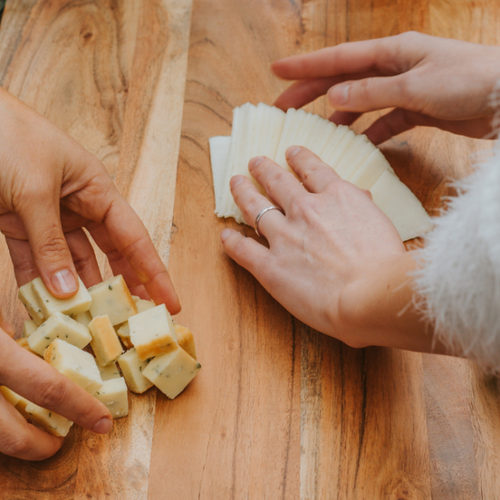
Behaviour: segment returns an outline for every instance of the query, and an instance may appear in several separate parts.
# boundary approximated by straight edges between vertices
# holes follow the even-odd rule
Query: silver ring
[[[258,229],[260,220],[265,213],[272,210],[276,210],[280,211],[283,215],[285,215],[284,211],[280,208],[275,206],[270,206],[266,208],[265,208],[259,212],[260,213],[256,216],[255,223],[255,231],[258,237],[262,237],[262,235],[260,234]]]

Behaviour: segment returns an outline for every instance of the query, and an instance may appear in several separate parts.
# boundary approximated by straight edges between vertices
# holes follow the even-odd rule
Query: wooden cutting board
[[[342,42],[396,34],[411,29],[483,43],[500,43],[496,24],[500,9],[495,0],[472,2],[464,0],[307,0],[194,0],[187,70],[185,74],[189,29],[189,1],[62,2],[10,1],[0,31],[0,79],[4,86],[64,128],[103,160],[121,189],[146,222],[165,260],[171,240],[170,271],[184,307],[178,321],[194,329],[203,370],[187,391],[173,402],[152,391],[143,397],[133,397],[130,417],[117,422],[109,438],[73,429],[61,453],[44,463],[32,464],[0,457],[0,499],[91,498],[208,500],[273,499],[496,499],[500,490],[500,393],[497,380],[483,378],[467,361],[379,348],[353,350],[296,322],[249,275],[223,255],[218,233],[228,225],[251,235],[252,229],[216,219],[209,161],[208,137],[230,133],[232,108],[248,101],[270,103],[287,85],[271,76],[268,65],[277,58]],[[488,145],[430,130],[414,130],[387,142],[382,149],[397,172],[431,211],[440,208],[440,196],[450,193],[447,181],[470,173],[469,153]],[[14,299],[15,283],[4,249],[1,272],[6,285],[0,292],[5,313],[20,326],[23,309]],[[327,116],[330,110],[321,99],[307,109]],[[171,221],[179,138],[180,150],[172,225]],[[374,116],[369,115],[353,128],[359,133]],[[186,84],[182,124],[180,120],[185,80]]]

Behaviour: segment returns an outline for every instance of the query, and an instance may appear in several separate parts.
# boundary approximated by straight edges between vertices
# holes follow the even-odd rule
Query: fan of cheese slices
[[[136,393],[143,393],[154,385],[171,399],[177,397],[198,373],[201,367],[197,360],[193,335],[187,328],[174,323],[166,307],[131,295],[123,277],[119,275],[92,287],[87,290],[79,279],[79,290],[75,296],[65,300],[57,299],[50,294],[39,277],[19,289],[19,298],[27,309],[32,319],[25,322],[19,344],[34,354],[43,358],[57,370],[87,391],[107,406],[114,419],[128,416],[128,389]],[[56,436],[66,436],[73,423],[65,418],[38,406],[2,385],[0,392],[22,415]]]
[[[238,174],[247,176],[264,195],[263,191],[248,172],[248,161],[255,156],[265,156],[273,160],[286,170],[291,171],[284,156],[288,146],[297,145],[307,147],[336,171],[341,178],[351,182],[360,188],[370,191],[374,202],[393,222],[403,241],[422,235],[433,228],[432,221],[420,202],[405,184],[401,182],[381,152],[363,135],[357,135],[348,127],[335,124],[318,116],[301,110],[289,109],[286,113],[279,109],[261,103],[256,106],[248,103],[233,110],[233,124],[231,136],[219,136],[210,138],[210,147],[216,205],[215,213],[220,217],[232,217],[241,224],[244,220],[230,193],[229,182],[231,177]]]

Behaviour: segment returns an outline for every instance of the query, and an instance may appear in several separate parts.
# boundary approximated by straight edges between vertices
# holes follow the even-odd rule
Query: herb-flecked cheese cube
[[[49,410],[47,410],[31,402],[26,407],[26,412],[33,421],[45,430],[54,436],[65,437],[73,424],[73,422],[58,414]]]
[[[105,366],[116,361],[123,351],[122,347],[116,332],[108,316],[96,316],[88,326],[92,336],[92,340],[90,344],[98,361],[101,366]]]
[[[129,324],[131,341],[137,351],[138,356],[143,360],[166,353],[178,347],[175,331],[172,319],[164,304],[162,304],[153,308],[131,317],[129,320]]]
[[[197,374],[201,368],[201,365],[181,348],[178,345],[175,350],[157,357],[153,358],[144,370],[144,376],[148,379],[167,396],[172,400],[181,393]]]
[[[123,344],[127,349],[131,349],[133,346],[130,336],[130,330],[128,321],[122,323],[117,330],[116,330],[119,337]]]
[[[96,392],[95,397],[108,408],[114,420],[115,419],[127,416],[129,411],[128,402],[128,389],[124,378],[120,377],[120,378],[111,379],[104,382],[102,387]]]
[[[73,315],[72,318],[73,319],[79,323],[87,327],[90,323],[92,321],[92,317],[89,311],[85,311],[85,312],[78,313]]]
[[[88,345],[92,338],[87,328],[69,317],[57,311],[34,332],[28,338],[28,343],[31,349],[42,356],[45,350],[54,339],[59,338],[81,349]]]
[[[31,349],[28,342],[28,338],[26,337],[21,337],[21,338],[16,340],[16,341],[21,347],[25,349],[29,352],[36,355],[37,356],[41,356],[41,355]]]
[[[99,370],[92,355],[60,339],[55,339],[44,352],[44,359],[59,372],[71,380],[91,394],[94,394],[103,384]]]
[[[68,315],[80,313],[88,310],[92,300],[88,292],[80,278],[78,278],[79,286],[78,292],[73,297],[66,299],[59,299],[52,296],[45,286],[40,276],[31,282],[32,289],[37,299],[45,318],[49,318],[54,314],[58,312],[63,313]]]
[[[23,325],[22,334],[23,338],[27,337],[33,333],[38,327],[38,326],[34,320],[26,320]]]
[[[108,315],[113,326],[127,321],[130,316],[137,314],[137,307],[122,276],[118,275],[90,288],[89,292],[92,298],[92,304],[90,308],[90,312],[93,318],[100,316]]]
[[[188,328],[175,323],[174,326],[179,346],[183,349],[192,357],[196,360],[197,358],[194,340],[193,334]]]
[[[118,363],[129,389],[133,392],[140,394],[144,392],[153,386],[153,383],[143,376],[143,371],[147,366],[149,360],[140,360],[135,349],[133,347],[118,359]]]
[[[37,325],[41,325],[45,321],[45,317],[43,312],[36,297],[32,288],[32,282],[30,282],[22,286],[21,286],[18,292],[18,297],[22,303],[23,303],[32,319]]]
[[[97,362],[97,366],[99,370],[101,377],[104,383],[105,381],[121,377],[121,374],[119,369],[115,362],[103,367],[98,363]]]
[[[26,412],[26,407],[30,402],[26,399],[5,386],[0,386],[0,392],[5,399],[16,408],[16,410],[26,419],[30,416]]]
[[[140,299],[136,302],[136,306],[139,314],[147,310],[154,308],[156,305],[153,301]]]

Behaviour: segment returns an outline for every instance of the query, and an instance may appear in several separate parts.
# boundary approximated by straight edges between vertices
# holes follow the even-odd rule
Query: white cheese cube
[[[138,299],[140,300],[136,301],[136,305],[138,313],[140,313],[153,308],[157,305],[152,301],[148,300]]]
[[[104,382],[111,379],[120,378],[121,376],[118,366],[114,362],[104,367],[102,367],[98,362],[97,364],[101,377],[102,381]]]
[[[174,326],[179,346],[187,352],[190,356],[196,360],[197,358],[194,340],[194,337],[192,333],[188,328],[175,323],[174,322]]]
[[[117,330],[116,329],[118,335],[124,346],[128,349],[134,347],[131,341],[130,336],[130,330],[128,321],[122,323]]]
[[[41,308],[45,318],[48,318],[57,312],[63,313],[68,315],[86,311],[89,309],[91,302],[91,298],[80,278],[78,278],[79,286],[78,292],[72,297],[68,299],[59,299],[52,296],[45,286],[40,276],[31,282],[32,289],[37,300]]]
[[[30,402],[10,389],[4,386],[0,386],[0,393],[9,403],[13,405],[18,412],[25,418],[28,420],[29,416],[26,412],[26,407]]]
[[[132,295],[132,297],[135,303],[136,303],[140,300],[142,299],[138,296],[134,295]]]
[[[201,368],[201,365],[181,348],[177,345],[177,349],[166,354],[153,358],[144,370],[144,376],[148,379],[166,395],[172,400],[179,395],[197,374]]]
[[[138,356],[136,351],[133,347],[118,359],[118,363],[128,386],[131,391],[141,394],[153,386],[153,383],[143,376],[143,371],[147,366],[149,360],[141,360]]]
[[[91,354],[80,349],[60,339],[55,339],[44,352],[44,359],[59,372],[71,380],[91,394],[94,394],[103,384],[99,371],[94,358]]]
[[[25,349],[29,352],[38,356],[42,356],[41,355],[31,349],[28,342],[28,338],[26,337],[21,337],[21,338],[16,340],[16,341],[21,347]]]
[[[68,433],[73,424],[74,423],[64,417],[59,415],[54,412],[42,408],[35,404],[30,402],[26,407],[26,412],[33,421],[45,430],[54,436],[65,437]]]
[[[18,297],[22,303],[23,303],[32,319],[37,325],[41,325],[45,321],[45,317],[43,312],[37,299],[32,288],[32,282],[30,282],[22,286],[21,286],[18,292]]]
[[[109,409],[114,420],[115,419],[127,416],[129,411],[128,404],[128,393],[127,386],[125,382],[125,378],[119,378],[111,379],[104,382],[102,387],[96,392],[95,397]]]
[[[138,356],[143,360],[171,351],[177,347],[177,340],[172,319],[164,304],[162,304],[153,308],[131,317],[129,320],[129,324],[131,341],[137,351]]]
[[[22,334],[23,338],[27,337],[33,333],[38,327],[37,323],[33,320],[26,320],[23,325]]]
[[[116,332],[108,316],[96,316],[88,326],[92,336],[91,346],[97,359],[101,366],[105,366],[117,360],[123,351],[122,347]]]
[[[90,323],[92,321],[92,317],[89,311],[85,311],[85,312],[78,313],[71,316],[74,320],[83,325],[87,327]]]
[[[88,345],[92,338],[87,328],[69,317],[60,312],[56,312],[47,320],[34,332],[28,337],[28,343],[31,349],[41,356],[43,356],[45,350],[55,338],[59,338],[81,349]]]

